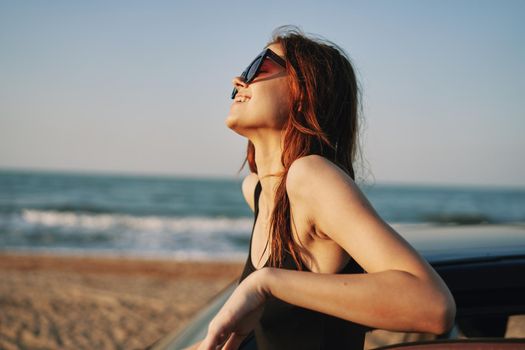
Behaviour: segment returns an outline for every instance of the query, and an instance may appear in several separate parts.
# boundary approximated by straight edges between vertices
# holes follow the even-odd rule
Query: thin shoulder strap
[[[251,260],[251,249],[253,237],[253,233],[258,215],[258,201],[262,188],[259,180],[256,186],[254,193],[254,217],[252,229],[252,233],[250,239],[249,247],[248,252],[249,250],[248,260],[250,261],[250,265],[252,265]]]
[[[254,209],[255,215],[257,215],[259,208],[259,199],[262,188],[260,181],[258,181],[258,182],[255,189],[254,196]]]

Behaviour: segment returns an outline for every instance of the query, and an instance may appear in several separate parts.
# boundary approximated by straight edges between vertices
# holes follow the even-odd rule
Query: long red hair
[[[282,266],[284,251],[290,253],[300,270],[302,270],[301,256],[307,252],[292,239],[290,205],[285,185],[289,168],[295,160],[304,156],[314,154],[322,156],[336,164],[355,180],[354,164],[358,151],[358,123],[360,106],[360,90],[350,59],[342,49],[332,42],[306,36],[299,28],[292,26],[278,27],[273,33],[271,41],[267,44],[279,43],[283,48],[286,60],[286,67],[291,96],[288,117],[283,130],[284,145],[281,160],[284,170],[280,173],[270,175],[281,177],[276,192],[275,203],[270,220],[270,266],[278,267]],[[257,173],[255,158],[255,149],[252,142],[248,141],[246,157],[240,169],[248,162],[251,172]]]

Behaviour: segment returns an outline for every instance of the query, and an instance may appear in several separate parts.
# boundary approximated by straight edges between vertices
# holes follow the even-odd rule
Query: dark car
[[[367,333],[365,344],[365,349],[525,349],[525,224],[509,224],[505,225],[436,226],[426,225],[402,225],[394,227],[434,268],[447,284],[455,298],[457,309],[455,324],[448,333],[438,336],[422,333],[409,333],[374,330]],[[204,339],[209,323],[236,287],[238,281],[234,281],[217,296],[182,331],[166,336],[151,347],[156,350],[182,349]],[[251,345],[242,349],[255,348],[253,341]]]

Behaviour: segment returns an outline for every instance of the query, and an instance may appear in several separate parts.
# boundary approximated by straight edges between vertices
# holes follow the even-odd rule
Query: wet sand
[[[195,312],[201,308],[213,296],[241,274],[243,264],[233,263],[215,263],[160,261],[119,258],[97,258],[0,254],[0,349],[143,349],[165,335],[184,326]]]

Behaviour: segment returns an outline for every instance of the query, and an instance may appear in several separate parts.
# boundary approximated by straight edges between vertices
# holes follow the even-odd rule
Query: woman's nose
[[[236,76],[232,81],[233,86],[238,89],[240,87],[245,87],[249,84],[245,83],[245,79],[241,76]]]
[[[234,99],[237,93],[241,87],[246,88],[246,86],[249,84],[245,83],[245,79],[241,76],[236,76],[232,81],[233,86],[234,84],[234,88],[232,92],[231,99]]]

